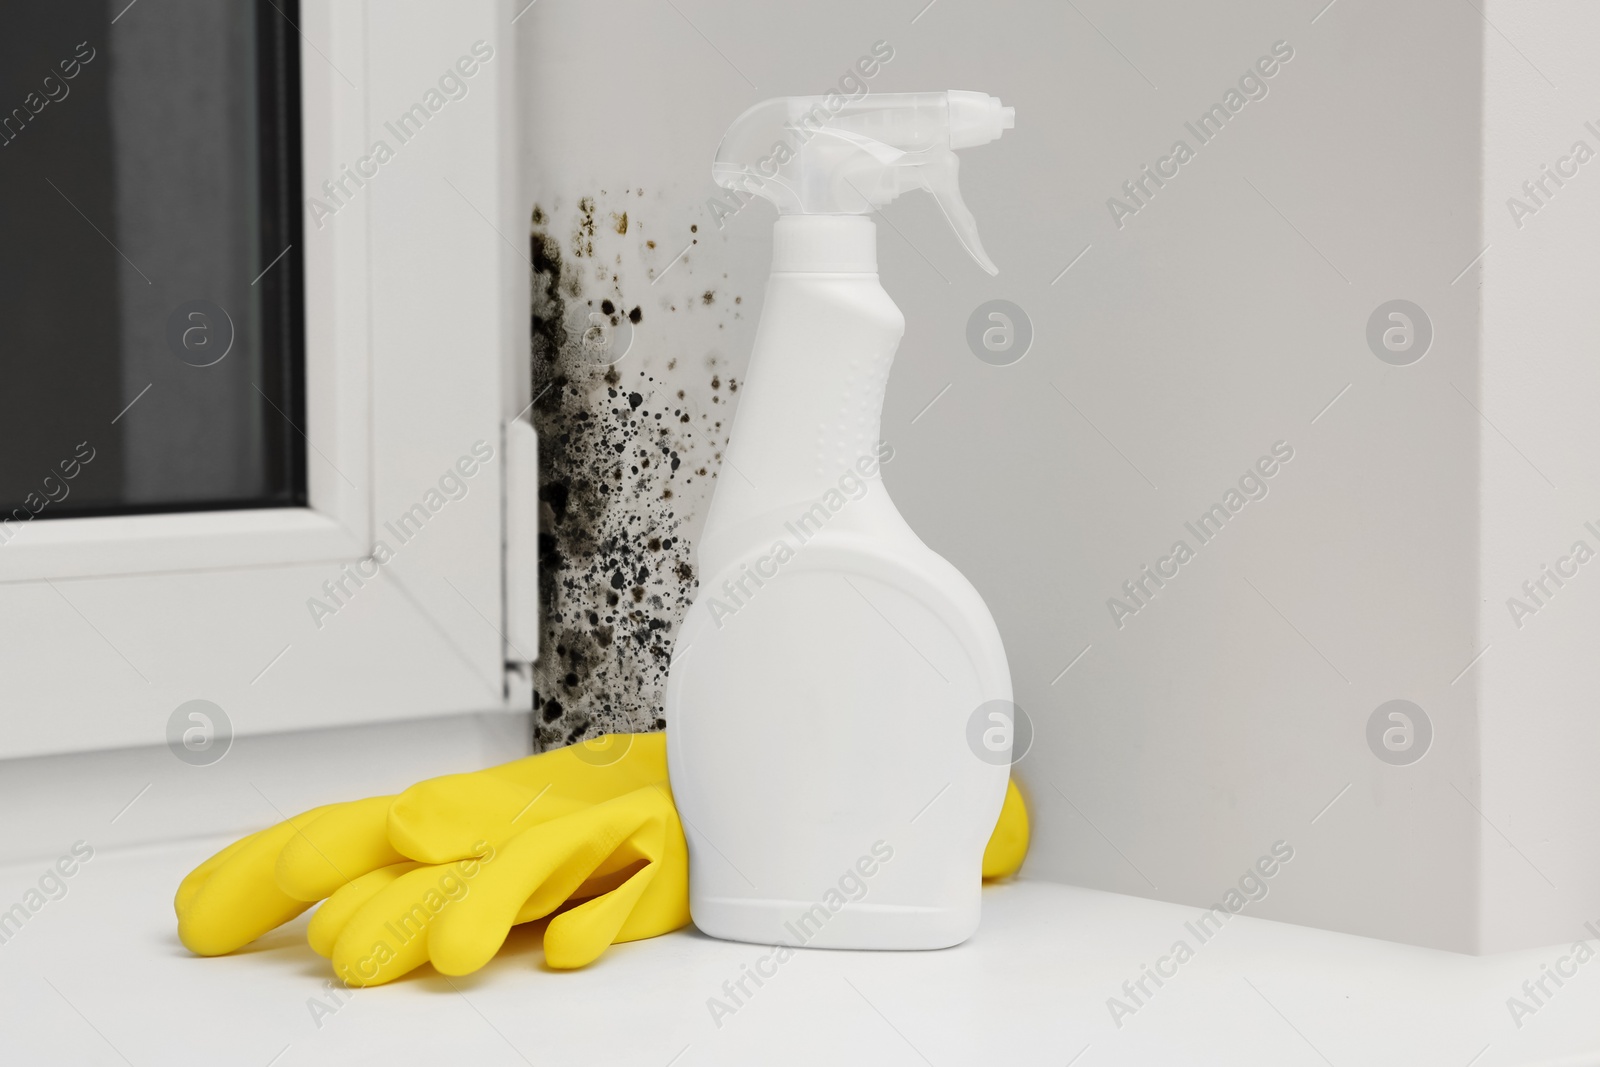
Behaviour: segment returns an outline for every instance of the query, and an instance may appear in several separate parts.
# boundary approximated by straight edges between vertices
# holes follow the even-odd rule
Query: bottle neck
[[[774,230],[772,272],[777,273],[877,273],[876,246],[876,226],[869,217],[857,215],[795,215],[780,215]]]
[[[835,500],[860,480],[882,495],[876,469],[880,458],[880,416],[891,365],[904,329],[904,317],[881,285],[875,267],[875,226],[868,217],[782,216],[775,231],[773,273],[769,279],[745,381],[741,387],[730,442],[698,548],[702,574],[713,573],[753,543],[769,546],[783,534],[782,522],[820,499]],[[851,504],[850,514],[864,513],[869,505]]]

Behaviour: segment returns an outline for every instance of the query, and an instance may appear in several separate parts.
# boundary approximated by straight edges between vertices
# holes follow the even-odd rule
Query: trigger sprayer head
[[[713,180],[740,196],[759,196],[772,201],[781,214],[870,214],[912,188],[930,191],[968,252],[991,275],[999,272],[982,248],[974,218],[962,199],[958,181],[959,163],[954,150],[987,144],[1015,125],[1015,109],[984,93],[950,91],[933,93],[871,94],[853,100],[839,95],[777,98],[755,105],[738,118],[723,137],[713,164]]]

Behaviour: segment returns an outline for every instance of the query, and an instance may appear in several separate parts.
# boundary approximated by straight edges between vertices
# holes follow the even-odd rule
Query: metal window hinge
[[[532,668],[539,651],[538,602],[538,478],[537,435],[531,423],[519,418],[505,424],[505,500],[504,571],[505,577],[507,698],[513,707],[531,707],[533,689]]]

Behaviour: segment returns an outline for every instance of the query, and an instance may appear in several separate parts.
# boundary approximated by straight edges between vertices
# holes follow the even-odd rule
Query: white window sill
[[[1600,1062],[1594,1018],[1600,995],[1600,962],[1589,962],[1517,1030],[1505,1002],[1561,952],[1544,950],[1475,958],[1236,916],[1117,1030],[1105,1002],[1182,936],[1196,909],[1041,882],[1022,882],[986,889],[984,927],[968,945],[937,953],[803,952],[786,963],[718,1028],[706,1004],[771,950],[713,940],[691,931],[614,948],[588,970],[563,974],[542,969],[536,933],[523,928],[489,967],[470,978],[446,980],[429,970],[387,987],[356,991],[318,1026],[307,1000],[327,996],[328,964],[305,947],[303,917],[232,958],[194,959],[177,943],[170,901],[179,877],[226,839],[101,851],[71,879],[67,896],[44,906],[0,951],[0,988],[9,1022],[0,1030],[0,1063],[269,1064],[551,1063],[704,1064],[1115,1064],[1412,1065],[1426,1063],[1496,1067]],[[18,901],[44,870],[42,861],[0,866],[0,907]]]

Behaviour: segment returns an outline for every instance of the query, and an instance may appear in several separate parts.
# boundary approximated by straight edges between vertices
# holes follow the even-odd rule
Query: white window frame
[[[170,712],[187,699],[207,699],[223,709],[235,734],[248,734],[510,708],[522,711],[523,686],[506,682],[506,663],[532,659],[526,620],[507,610],[505,555],[506,486],[531,488],[532,470],[507,475],[506,423],[528,404],[524,232],[513,171],[514,29],[506,0],[451,0],[450,4],[360,0],[303,0],[300,17],[303,156],[307,479],[309,507],[28,521],[0,549],[0,670],[9,690],[0,706],[0,758],[163,742]],[[448,102],[320,227],[309,201],[382,138],[396,146],[384,123],[410,107],[480,40],[495,53],[467,80],[467,96]],[[480,440],[495,456],[402,549],[384,526],[416,503]],[[377,541],[387,542],[393,557],[329,616],[314,620],[310,600],[333,603],[320,584],[372,559]],[[521,425],[511,434],[513,460],[526,466],[530,434]],[[526,502],[512,501],[512,515],[527,516]]]

